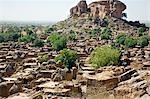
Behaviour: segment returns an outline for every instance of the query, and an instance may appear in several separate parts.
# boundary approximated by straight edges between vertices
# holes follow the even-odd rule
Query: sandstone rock
[[[114,77],[113,75],[114,73],[110,71],[104,71],[104,72],[96,74],[97,75],[89,75],[85,76],[87,79],[87,84],[88,86],[97,87],[104,87],[108,90],[113,88],[117,86],[118,82],[118,77]]]
[[[86,1],[85,0],[81,0],[76,6],[70,9],[70,16],[76,16],[74,15],[81,16],[81,14],[86,13],[84,14],[89,14],[90,16],[95,18],[99,17],[103,19],[104,17],[109,15],[117,18],[121,18],[123,14],[122,12],[126,9],[126,5],[120,1],[116,0],[100,0],[90,3],[92,4],[87,5]],[[96,21],[99,22],[101,21]]]
[[[0,75],[0,83],[4,82],[5,81]]]
[[[56,74],[53,79],[53,81],[61,81],[62,80],[62,76],[60,74]]]
[[[64,76],[65,80],[70,81],[72,80],[73,76],[72,72],[66,72],[65,77]]]
[[[73,75],[73,79],[76,79],[78,70],[76,67],[73,67],[72,70]]]
[[[11,76],[15,70],[14,67],[15,66],[13,66],[9,64],[8,64],[5,69],[5,73],[6,71],[5,75],[7,76]]]
[[[55,95],[64,96],[68,96],[71,91],[70,89],[62,89],[58,88],[60,89],[56,88],[58,89],[46,89],[42,90],[46,93],[49,93]]]
[[[136,83],[132,85],[134,89],[145,89],[147,86],[147,81],[142,81],[137,83]]]
[[[10,95],[14,94],[20,91],[19,90],[19,89],[17,85],[15,83],[9,90]]]
[[[7,86],[7,83],[5,82],[1,83],[0,84],[0,96],[5,97],[7,97],[9,94]]]
[[[119,80],[120,82],[130,79],[132,77],[132,73],[133,74],[138,71],[135,71],[137,70],[132,69],[128,71],[119,76]]]
[[[144,95],[139,99],[150,99],[150,95],[146,94]]]
[[[51,99],[58,99],[58,97],[56,96],[52,96]]]
[[[140,76],[136,76],[138,77],[135,77],[125,81],[119,83],[118,86],[125,85],[127,85],[140,82],[141,80],[142,82],[142,78]]]
[[[81,84],[76,83],[68,81],[69,82],[65,82],[64,88],[69,89],[70,89],[70,96],[77,96],[77,95],[81,96],[82,91],[81,88]]]
[[[146,90],[150,97],[150,84],[146,89]]]
[[[94,2],[89,5],[89,7],[91,11],[91,15],[95,17],[99,17],[103,18],[107,15],[110,15],[114,17],[121,18],[122,16],[122,10],[123,12],[126,8],[126,5],[121,2],[117,0],[116,0],[109,2],[109,0],[99,0],[95,2]]]
[[[133,89],[130,85],[124,85],[120,86],[114,89],[115,93],[117,96],[121,96],[122,98],[120,99],[124,98],[122,99],[136,99],[136,97],[140,97],[140,96],[144,94],[146,92],[143,90],[137,90]],[[138,98],[138,99],[139,99],[140,98]]]
[[[75,15],[79,16],[83,13],[86,13],[88,11],[88,7],[86,1],[87,0],[81,0],[76,6],[70,9],[70,16],[75,16]]]

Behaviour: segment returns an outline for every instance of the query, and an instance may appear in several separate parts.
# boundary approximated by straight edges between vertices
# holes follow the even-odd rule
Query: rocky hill
[[[106,27],[110,28],[113,32],[117,32],[117,34],[121,32],[121,33],[125,33],[129,35],[136,35],[139,27],[144,27],[146,28],[145,24],[140,24],[140,22],[138,21],[133,22],[131,21],[127,21],[122,17],[126,17],[126,13],[123,13],[127,6],[123,3],[121,1],[115,0],[98,0],[89,4],[89,6],[86,2],[86,0],[81,0],[76,6],[70,9],[70,17],[67,19],[58,23],[52,26],[59,32],[69,33],[70,29],[71,30],[78,32],[82,32],[83,33],[87,31],[85,30],[91,30],[97,28],[101,28]]]
[[[128,7],[120,1],[116,0],[98,0],[88,5],[85,0],[81,0],[75,7],[71,8],[69,18],[54,25],[46,27],[42,26],[30,26],[22,27],[2,26],[0,29],[0,49],[0,99],[71,99],[150,99],[150,30],[144,24],[140,24],[138,21],[132,22],[121,18],[126,15],[122,12]]]
[[[138,21],[132,22],[134,21],[128,21],[122,18],[125,13],[123,13],[127,6],[123,3],[121,1],[115,0],[100,0],[93,2],[92,3],[88,5],[85,0],[81,0],[76,6],[70,9],[70,16],[69,18],[54,25],[52,26],[57,30],[55,31],[65,35],[69,35],[73,30],[75,32],[77,36],[77,40],[83,40],[83,46],[88,40],[92,39],[91,42],[92,44],[95,43],[95,46],[109,45],[113,45],[116,41],[117,36],[121,34],[125,34],[127,37],[136,38],[137,40],[141,38],[140,31],[143,29],[144,36],[148,36],[150,35],[149,28],[146,27],[145,24],[142,24]],[[140,99],[145,99],[149,97],[150,97],[149,91],[150,77],[150,73],[149,71],[150,65],[146,66],[149,62],[146,57],[149,52],[149,45],[144,47],[144,48],[140,46],[136,45],[131,48],[127,48],[122,46],[116,46],[121,50],[122,54],[121,59],[123,64],[120,64],[120,66],[126,66],[124,67],[109,67],[101,68],[96,74],[92,74],[93,69],[91,69],[87,66],[83,67],[84,68],[88,68],[89,74],[84,78],[87,78],[89,82],[88,81],[88,85],[87,92],[91,99],[93,98],[96,99],[104,99],[100,96],[105,94],[102,92],[105,90],[110,90],[107,92],[110,92],[112,88],[117,96],[125,96],[120,99],[133,99],[136,97],[143,97]],[[107,28],[110,29],[112,34],[110,39],[103,39],[101,35],[100,37],[102,31]],[[118,75],[113,77],[112,77],[108,77],[109,73],[111,76],[114,75]],[[109,99],[108,98],[109,95],[105,93],[107,98],[105,99]],[[115,80],[119,78],[117,77],[121,77],[121,80]],[[102,85],[104,85],[106,88],[103,89]],[[111,75],[111,71],[115,73]],[[148,91],[143,91],[146,89]],[[114,74],[116,73],[120,73],[118,74]],[[103,91],[99,91],[99,90],[103,90]],[[88,48],[88,46],[85,47]],[[92,32],[95,31],[97,32]],[[146,58],[141,58],[144,57]]]

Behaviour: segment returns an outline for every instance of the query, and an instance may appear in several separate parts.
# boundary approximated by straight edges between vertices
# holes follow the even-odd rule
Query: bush
[[[26,36],[22,36],[19,40],[20,42],[29,43],[34,41],[35,39],[35,37],[31,35],[24,35]]]
[[[62,48],[66,48],[67,40],[64,36],[61,36],[61,35],[57,33],[54,33],[49,36],[47,41],[50,42],[53,48],[58,51],[64,49]]]
[[[111,34],[113,32],[108,28],[104,28],[102,32],[101,33],[101,39],[106,39],[107,40],[111,38]]]
[[[124,45],[124,43],[126,39],[126,35],[124,34],[119,34],[116,38],[116,43]]]
[[[100,34],[99,33],[101,32],[101,29],[99,28],[95,29],[93,29],[88,31],[88,32],[91,36],[95,36]]]
[[[135,47],[137,43],[137,40],[133,38],[129,37],[127,39],[126,37],[125,43],[125,47],[129,48],[130,47]]]
[[[90,59],[90,63],[92,63],[96,69],[97,68],[98,68],[102,66],[113,65],[117,65],[119,63],[119,59],[121,54],[119,50],[113,48],[108,46],[101,46],[103,47],[99,47],[94,50],[91,55]]]
[[[19,40],[17,39],[19,39],[21,35],[18,33],[1,33],[0,36],[0,42],[6,42],[11,41],[15,41],[15,42]]]
[[[44,42],[40,39],[35,39],[33,43],[34,46],[37,47],[43,47],[44,46]]]
[[[147,46],[149,44],[150,38],[150,37],[146,36],[143,36],[139,38],[137,42],[137,46],[138,45],[142,47]]]
[[[22,36],[18,33],[13,33],[9,34],[9,40],[14,41],[18,41],[18,39]],[[11,39],[10,40],[10,38],[11,38]]]
[[[55,60],[58,64],[59,62],[63,63],[64,66],[70,70],[72,67],[73,65],[74,67],[77,57],[77,53],[69,49],[63,49],[58,56],[55,57]]]
[[[30,35],[34,34],[32,30],[27,30],[27,34]]]
[[[48,55],[46,54],[44,55],[40,55],[39,54],[38,59],[40,63],[47,62],[48,60]]]
[[[76,39],[76,33],[72,30],[71,29],[69,36],[68,35],[68,40],[73,41],[77,40]]]
[[[104,40],[102,39],[108,40],[112,37],[108,34],[101,34],[101,39]]]
[[[142,36],[146,30],[146,27],[140,27],[138,30],[139,36]]]
[[[143,36],[144,34],[145,31],[146,33],[146,27],[141,27],[139,28],[138,29],[138,34],[139,36]]]
[[[46,33],[50,33],[54,31],[54,28],[50,27],[46,29],[45,32]]]

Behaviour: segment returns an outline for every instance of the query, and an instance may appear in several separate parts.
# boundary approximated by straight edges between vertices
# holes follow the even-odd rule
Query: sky
[[[54,22],[66,19],[68,16],[69,18],[69,12],[70,8],[76,5],[80,0],[0,0],[0,21],[47,21]],[[137,20],[144,21],[150,21],[150,0],[120,0],[123,2],[127,5],[127,9],[124,11],[126,12],[128,16],[128,20],[133,20],[133,21]],[[92,2],[97,0],[87,0],[87,2],[88,4]]]

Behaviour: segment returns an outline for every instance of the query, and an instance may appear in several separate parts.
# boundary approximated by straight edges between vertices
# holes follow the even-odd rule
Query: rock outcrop
[[[85,13],[89,15],[91,17],[95,17],[93,18],[97,17],[104,18],[105,16],[109,16],[119,18],[121,18],[123,14],[123,12],[126,8],[126,5],[120,1],[116,0],[98,0],[88,5],[87,4],[85,0],[81,0],[75,7],[71,8],[70,13],[71,16],[76,16],[74,15],[81,16],[81,14]]]
[[[75,16],[75,15],[79,16],[83,13],[86,13],[88,10],[88,6],[86,2],[86,0],[81,0],[76,6],[71,8],[70,10],[70,14],[71,16]]]

